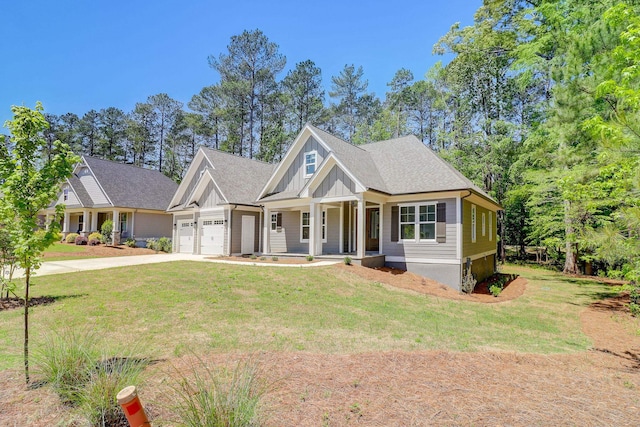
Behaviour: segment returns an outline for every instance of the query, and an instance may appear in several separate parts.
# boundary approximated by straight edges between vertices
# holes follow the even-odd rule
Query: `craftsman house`
[[[75,166],[72,176],[65,181],[57,198],[43,214],[52,214],[57,204],[65,204],[64,218],[62,223],[63,237],[74,231],[86,236],[95,231],[100,231],[102,223],[109,218],[114,222],[114,243],[130,237],[142,242],[148,238],[170,237],[172,233],[172,216],[166,213],[166,206],[178,187],[175,182],[160,172],[82,155],[81,161]]]
[[[502,209],[494,200],[413,136],[355,146],[313,126],[307,124],[294,141],[280,163],[274,166],[208,149],[200,149],[167,210],[173,214],[175,250],[180,252],[218,254],[306,255],[341,258],[348,255],[357,263],[367,266],[390,266],[421,274],[460,290],[464,275],[469,272],[480,281],[495,271],[497,241],[496,230],[497,211]]]

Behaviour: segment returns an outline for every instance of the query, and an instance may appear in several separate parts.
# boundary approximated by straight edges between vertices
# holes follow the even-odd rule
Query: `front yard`
[[[53,304],[32,308],[32,347],[42,344],[42,335],[70,328],[95,331],[104,341],[103,346],[115,353],[125,345],[161,362],[149,370],[146,384],[140,385],[144,397],[161,407],[166,370],[196,355],[220,364],[249,353],[259,359],[276,385],[265,403],[272,418],[268,425],[329,425],[364,424],[425,425],[520,424],[527,420],[539,425],[632,424],[640,411],[638,362],[633,362],[640,352],[640,324],[622,311],[607,312],[597,321],[617,329],[622,341],[615,348],[584,334],[588,306],[612,294],[609,285],[586,279],[573,279],[542,270],[517,269],[529,280],[524,295],[511,301],[489,304],[431,296],[364,279],[345,267],[299,268],[269,268],[189,262],[179,262],[34,278],[33,293],[58,298]],[[0,370],[0,382],[19,387],[21,356],[21,311],[0,311]],[[65,416],[32,402],[33,395],[22,387],[22,403],[31,402],[41,418],[20,412],[6,422],[30,421],[31,425],[43,425],[47,416]],[[0,392],[0,403],[5,406],[7,397]],[[557,418],[563,410],[573,418]],[[473,412],[474,404],[486,412]]]

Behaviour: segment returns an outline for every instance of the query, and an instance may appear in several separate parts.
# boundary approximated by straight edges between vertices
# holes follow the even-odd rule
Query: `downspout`
[[[237,208],[237,204],[236,203],[229,211],[229,224],[228,231],[227,250],[228,256],[232,256],[231,252],[232,244],[231,239],[232,241],[232,223],[233,211]]]
[[[259,232],[259,247],[260,251],[259,251],[262,255],[264,249],[262,243],[264,228],[263,220],[264,218],[264,205],[260,205],[260,211]]]
[[[468,190],[468,194],[463,197],[460,197],[460,212],[459,210],[460,218],[460,233],[458,233],[458,237],[460,246],[460,256],[462,261],[463,253],[463,242],[462,238],[463,232],[463,200],[470,196],[474,193]],[[466,262],[461,264],[461,278],[463,281],[466,274],[468,270],[470,272],[471,259],[467,256]],[[461,288],[462,290],[462,283]]]

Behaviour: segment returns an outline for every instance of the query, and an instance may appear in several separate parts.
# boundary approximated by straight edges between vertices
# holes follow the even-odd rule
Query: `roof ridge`
[[[112,160],[105,159],[93,156],[85,155],[81,156],[86,159],[87,158],[92,160],[96,160],[108,163],[116,164],[116,165],[129,167],[141,170],[152,172],[156,172],[162,174],[163,176],[167,176],[161,172],[155,169],[152,169],[127,163],[124,163]]]
[[[365,150],[360,147],[365,144],[359,144],[357,145],[349,142],[327,131],[320,128],[309,123],[307,124],[315,130],[318,130],[323,133],[330,136],[343,143],[348,145],[349,146],[354,147],[363,151],[367,151]]]
[[[473,187],[477,187],[477,189],[481,191],[491,198],[484,190],[463,174],[452,165],[448,162],[442,158],[430,148],[426,144],[422,143],[421,145],[429,152],[434,155],[437,160],[455,173],[458,178],[461,178],[464,183],[472,186]]]
[[[239,159],[250,161],[267,165],[273,165],[273,163],[266,162],[258,159],[245,157],[234,153],[232,153],[218,149],[213,148],[204,146],[200,146],[200,148],[217,153],[223,154],[234,158]]]

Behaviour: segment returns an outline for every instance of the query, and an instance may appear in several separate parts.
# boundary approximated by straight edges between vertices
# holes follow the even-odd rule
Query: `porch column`
[[[69,232],[70,224],[70,214],[69,212],[65,210],[64,215],[63,225],[63,229],[62,231],[63,233],[67,233]]]
[[[316,206],[317,205],[313,202],[310,203],[309,220],[309,239],[308,246],[309,244],[308,251],[309,255],[314,256],[316,255]]]
[[[264,254],[270,253],[269,241],[271,224],[271,214],[268,208],[265,205],[264,210],[263,233],[263,248],[262,250]]]
[[[378,232],[379,250],[378,252],[380,256],[381,255],[383,254],[383,240],[384,242],[383,235],[384,224],[383,219],[383,205],[381,202],[379,205],[379,222],[378,226],[379,228]]]
[[[323,214],[322,204],[318,203],[320,204],[316,204],[316,210],[314,216],[316,219],[315,235],[316,249],[315,253],[318,255],[323,255],[323,249],[322,226],[322,212]],[[325,221],[328,222],[328,218],[325,217]],[[325,233],[326,231],[326,225],[325,227]]]
[[[353,252],[353,208],[352,203],[350,200],[348,203],[348,209],[349,213],[348,218],[349,219],[348,226],[348,251],[349,253]]]
[[[97,211],[93,211],[92,213],[91,211],[91,227],[90,227],[92,232],[99,231],[98,228],[98,213]]]
[[[120,230],[119,211],[117,210],[113,210],[113,216],[112,223],[113,221],[112,243],[114,245],[118,245],[120,242]]]
[[[344,251],[344,202],[340,202],[340,208],[339,221],[340,219],[339,228],[339,252],[341,255]]]
[[[83,213],[83,222],[82,233],[86,238],[87,232],[87,228],[89,220],[89,212],[88,210],[84,210]]]
[[[362,198],[358,200],[357,226],[357,237],[356,241],[357,257],[360,258],[364,258],[365,254],[365,202]]]
[[[130,233],[130,237],[134,238],[134,227],[135,215],[135,211],[132,211],[131,214],[131,222]]]

